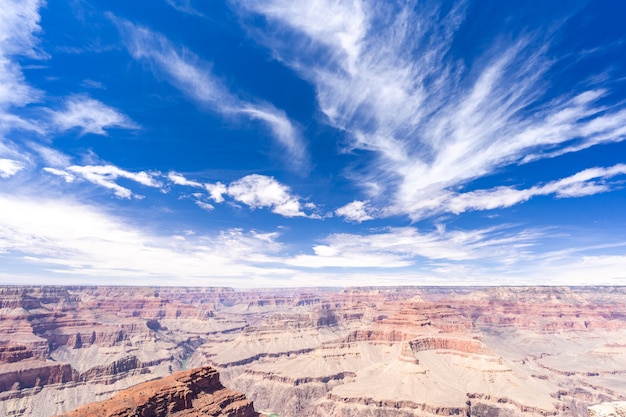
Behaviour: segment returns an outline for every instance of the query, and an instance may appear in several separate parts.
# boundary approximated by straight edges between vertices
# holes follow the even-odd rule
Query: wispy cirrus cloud
[[[626,165],[618,164],[607,168],[598,167],[586,169],[571,176],[525,189],[519,189],[508,186],[499,186],[491,189],[477,190],[471,192],[442,195],[438,198],[422,205],[425,216],[429,212],[450,212],[456,214],[474,210],[489,210],[510,207],[529,200],[534,197],[541,196],[553,195],[557,198],[570,198],[587,196],[610,191],[616,188],[623,186],[624,180],[610,182],[613,177],[626,175]]]
[[[44,145],[34,142],[28,142],[28,147],[37,153],[44,163],[49,166],[55,167],[59,167],[63,168],[71,165],[71,158],[67,155],[60,151]]]
[[[186,186],[197,187],[202,188],[203,186],[200,182],[189,180],[181,174],[176,172],[171,171],[173,172],[169,172],[167,176],[169,180],[173,182],[174,184],[182,186]]]
[[[371,0],[340,1],[324,0],[299,4],[282,0],[270,0],[263,2],[234,1],[241,12],[261,15],[268,19],[271,33],[258,38],[281,60],[312,82],[316,90],[319,107],[332,125],[348,133],[351,140],[346,149],[368,151],[375,159],[365,167],[352,173],[381,215],[408,214],[414,221],[434,213],[423,206],[445,199],[450,192],[506,166],[578,151],[597,144],[622,141],[626,138],[626,112],[621,104],[607,105],[612,92],[606,89],[590,89],[574,95],[549,96],[547,72],[559,58],[549,57],[550,39],[530,30],[516,36],[503,35],[486,48],[484,54],[469,61],[452,48],[459,35],[459,28],[465,17],[466,3],[461,1],[447,8],[439,2],[382,2]]]
[[[165,76],[172,84],[194,100],[225,116],[244,116],[260,122],[270,130],[272,136],[287,152],[289,158],[296,168],[300,169],[306,165],[306,146],[299,130],[283,111],[276,108],[271,104],[258,100],[244,100],[226,88],[223,82],[210,71],[211,64],[204,62],[197,56],[186,48],[176,46],[162,35],[143,27],[109,14],[110,19],[116,24],[132,57],[150,63],[154,71]]]
[[[195,201],[195,204],[202,209],[207,211],[211,211],[214,210],[215,207],[211,204],[198,199],[198,200]]]
[[[0,19],[2,23],[0,27],[0,156],[11,160],[23,167],[29,157],[24,153],[20,146],[7,139],[6,133],[15,130],[25,130],[42,134],[44,130],[40,124],[27,119],[17,113],[16,109],[41,100],[43,93],[28,84],[23,73],[23,67],[16,61],[20,57],[26,57],[36,59],[44,59],[48,56],[38,48],[39,40],[36,35],[41,32],[39,8],[43,5],[44,1],[32,0],[19,1],[7,0],[0,3]],[[10,167],[6,161],[3,177],[7,177],[15,168],[15,164]]]
[[[166,0],[167,4],[176,10],[182,13],[186,14],[200,17],[205,16],[199,11],[193,7],[191,0]]]
[[[74,128],[79,128],[82,134],[91,133],[101,135],[106,135],[105,129],[114,128],[137,129],[139,126],[122,113],[115,109],[99,101],[83,95],[75,95],[67,98],[65,104],[65,108],[58,111],[51,111],[51,117],[53,125],[60,130],[64,131]]]
[[[275,234],[231,229],[208,235],[193,235],[189,233],[171,236],[159,236],[151,234],[134,225],[100,209],[71,200],[37,198],[0,194],[0,204],[4,214],[0,217],[0,253],[5,257],[17,256],[48,274],[57,274],[61,280],[86,283],[105,280],[110,283],[125,282],[130,278],[137,284],[202,285],[234,285],[242,279],[261,278],[268,284],[274,278],[287,280],[291,271],[285,268],[256,265],[281,249]]]
[[[156,236],[145,231],[133,223],[94,207],[72,200],[0,194],[0,205],[4,209],[0,221],[0,253],[4,257],[18,256],[47,274],[57,274],[72,282],[89,283],[93,279],[110,283],[131,279],[137,284],[146,283],[169,285],[222,285],[250,286],[252,277],[255,286],[292,285],[310,285],[311,279],[335,285],[352,282],[355,274],[326,270],[330,268],[377,268],[381,273],[361,277],[354,282],[379,284],[384,271],[407,267],[423,260],[469,262],[488,253],[501,264],[506,258],[524,251],[537,236],[531,232],[509,236],[504,229],[486,229],[472,232],[438,230],[422,234],[414,228],[398,228],[367,235],[345,234],[331,234],[320,244],[313,247],[313,255],[288,255],[276,232],[245,231],[241,229],[228,229],[204,235],[187,231],[176,234]],[[403,279],[402,274],[387,277],[396,284]],[[410,276],[415,279],[415,271]]]
[[[25,168],[24,164],[19,161],[14,160],[5,158],[0,158],[0,178],[8,178],[14,175]]]
[[[80,179],[113,191],[116,196],[123,199],[136,198],[141,198],[141,195],[135,193],[128,188],[121,185],[116,182],[120,178],[131,180],[147,187],[159,188],[163,185],[156,179],[161,174],[143,171],[135,172],[126,171],[113,165],[93,165],[81,166],[74,165],[61,169],[46,167],[42,170],[46,172],[63,178],[68,183]]]
[[[331,54],[330,59],[334,63],[340,64],[342,69],[350,73],[356,70],[357,61],[361,56],[362,43],[370,25],[364,9],[368,6],[359,0],[339,1],[330,0],[326,1],[295,2],[284,0],[275,0],[266,2],[238,2],[245,7],[269,17],[273,20],[282,21],[321,45],[311,45],[315,49],[321,46],[328,48],[325,52]],[[295,47],[300,48],[302,44],[296,43]],[[278,41],[272,38],[271,42]],[[293,38],[288,41],[293,42]]]
[[[34,58],[44,58],[45,54],[37,49],[38,40],[35,34],[41,31],[39,9],[44,2],[36,0],[15,1],[11,0],[5,0],[2,4],[2,24],[0,28],[0,109],[4,113],[8,106],[21,106],[38,100],[42,93],[33,88],[26,83],[21,67],[10,58],[14,56],[26,56]]]
[[[509,230],[505,227],[474,230],[447,230],[442,226],[433,231],[421,232],[412,227],[394,228],[366,234],[331,234],[312,248],[312,254],[289,254],[279,239],[279,233],[230,229],[204,234],[186,230],[163,235],[155,235],[141,229],[135,221],[125,220],[103,210],[77,201],[0,193],[0,205],[4,213],[0,218],[0,254],[4,260],[18,258],[34,267],[49,279],[50,275],[57,276],[57,282],[88,284],[93,282],[114,284],[132,279],[136,285],[230,285],[238,287],[308,285],[312,282],[328,285],[384,285],[414,284],[418,282],[439,283],[443,285],[484,284],[486,279],[501,283],[518,284],[544,282],[547,273],[553,284],[589,284],[589,276],[601,270],[602,284],[624,284],[624,255],[593,254],[593,248],[583,248],[577,253],[538,254],[533,251],[546,237],[546,233],[539,230]],[[41,277],[28,281],[17,272],[11,277],[3,276],[4,282],[40,282]],[[622,248],[626,242],[616,244]]]
[[[312,255],[298,255],[286,261],[288,265],[315,268],[333,267],[382,268],[397,268],[410,266],[427,261],[469,262],[479,260],[483,263],[491,262],[502,265],[511,262],[516,262],[527,256],[529,248],[536,244],[543,233],[536,231],[519,231],[513,233],[505,227],[480,229],[468,231],[459,230],[449,231],[440,225],[435,231],[423,233],[412,227],[393,228],[380,232],[365,234],[333,234],[324,239],[323,244],[314,246]]]

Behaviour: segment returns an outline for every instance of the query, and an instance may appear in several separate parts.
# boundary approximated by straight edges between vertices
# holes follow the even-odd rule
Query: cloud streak
[[[425,261],[471,262],[479,259],[483,262],[491,261],[501,265],[512,261],[514,262],[528,255],[529,248],[533,246],[542,234],[538,232],[524,231],[512,235],[505,227],[481,229],[469,231],[447,231],[442,225],[434,231],[422,234],[414,227],[394,228],[382,232],[363,235],[353,234],[332,234],[325,239],[324,243],[313,247],[314,255],[299,255],[287,261],[289,265],[313,268],[333,267],[380,268],[396,268],[412,266]]]
[[[626,175],[626,165],[622,164],[607,168],[590,168],[577,173],[569,177],[526,189],[520,189],[502,186],[486,190],[478,190],[460,194],[452,195],[437,201],[439,207],[430,209],[439,211],[443,210],[458,214],[473,210],[489,210],[508,207],[527,201],[533,197],[540,196],[554,195],[558,198],[569,198],[587,196],[610,191],[622,183],[611,183],[606,181],[616,176]]]
[[[314,84],[319,106],[330,124],[348,133],[351,139],[346,150],[368,151],[374,158],[365,168],[351,173],[382,216],[406,214],[416,221],[435,212],[433,201],[444,199],[453,190],[506,166],[578,151],[598,144],[622,141],[626,136],[626,111],[602,103],[612,95],[607,89],[591,89],[575,95],[547,96],[547,72],[556,62],[548,57],[549,39],[529,32],[510,41],[511,36],[503,36],[481,55],[470,62],[454,55],[452,47],[465,16],[465,4],[460,2],[447,9],[439,3],[421,2],[396,3],[361,0],[342,2],[323,0],[301,4],[279,0],[269,0],[264,2],[235,2],[243,13],[262,15],[269,20],[271,34],[259,38],[277,57]],[[289,33],[290,43],[283,42],[284,33]]]
[[[112,165],[94,165],[80,166],[74,165],[63,169],[59,169],[48,167],[44,168],[45,172],[64,178],[66,182],[70,183],[80,179],[110,190],[118,197],[124,199],[137,198],[141,198],[141,196],[132,192],[130,189],[120,185],[115,181],[121,178],[131,180],[147,187],[159,188],[163,185],[156,178],[161,174],[143,171],[137,172],[133,172],[127,171]]]
[[[538,255],[534,251],[548,236],[540,230],[522,230],[504,227],[473,230],[446,230],[442,225],[433,231],[421,232],[413,227],[392,228],[368,234],[337,233],[329,235],[311,249],[311,254],[289,254],[278,233],[230,229],[204,234],[189,231],[160,235],[155,235],[103,210],[73,200],[36,198],[0,193],[0,206],[4,209],[0,221],[0,256],[4,260],[19,259],[22,264],[30,265],[50,279],[51,274],[59,282],[87,284],[112,284],[127,283],[130,278],[136,285],[230,285],[235,287],[308,285],[312,282],[327,285],[351,285],[414,284],[418,281],[445,285],[484,284],[486,279],[501,283],[520,284],[545,281],[545,276],[554,277],[553,284],[588,284],[589,275],[605,277],[602,283],[624,283],[624,254],[595,255],[587,248],[581,248],[579,252]],[[17,271],[11,278],[0,276],[6,282],[27,282]],[[618,242],[615,247],[623,247],[626,243]],[[41,282],[39,277],[31,282]]]
[[[8,178],[16,174],[20,171],[26,167],[20,162],[15,160],[3,158],[0,158],[0,178]]]
[[[146,232],[103,211],[74,201],[37,199],[0,194],[0,204],[3,208],[3,214],[0,218],[0,256],[17,256],[49,273],[65,278],[74,276],[76,281],[84,283],[125,282],[130,278],[135,282],[191,285],[234,285],[242,278],[269,277],[273,274],[279,279],[287,274],[283,269],[270,267],[262,268],[254,265],[280,249],[280,245],[273,240],[275,236],[233,229],[211,235],[199,236],[156,236]]]
[[[306,146],[299,130],[283,111],[266,102],[243,100],[226,88],[221,80],[211,73],[209,63],[203,62],[194,54],[185,48],[177,47],[163,36],[150,30],[109,14],[110,19],[115,23],[123,37],[129,52],[134,59],[148,62],[154,71],[165,76],[166,79],[192,99],[225,116],[243,116],[260,122],[268,128],[272,136],[286,151],[295,168],[301,168],[306,165]]]
[[[191,5],[191,0],[166,0],[167,4],[176,10],[182,13],[194,16],[203,17],[204,15]]]
[[[38,41],[35,34],[41,31],[39,9],[43,2],[36,0],[29,0],[19,1],[5,0],[2,4],[2,24],[0,28],[0,110],[5,111],[8,106],[22,106],[33,102],[39,99],[41,92],[31,87],[26,83],[20,66],[10,58],[14,56],[27,56],[33,58],[42,58],[46,55],[36,49]]]
[[[67,97],[65,104],[65,109],[57,111],[51,111],[51,117],[53,125],[57,128],[62,131],[68,130],[74,128],[80,128],[82,135],[90,133],[101,135],[106,135],[105,129],[114,128],[137,129],[138,125],[132,121],[125,115],[97,100],[81,95]]]

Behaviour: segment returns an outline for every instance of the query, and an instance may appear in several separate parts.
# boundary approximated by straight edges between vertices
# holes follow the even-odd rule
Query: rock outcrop
[[[622,401],[620,402],[611,402],[598,404],[593,406],[589,407],[589,417],[626,417],[626,401]]]
[[[143,383],[118,393],[108,400],[89,404],[80,407],[58,417],[191,417],[195,416],[228,417],[256,417],[260,415],[254,411],[252,402],[242,394],[222,386],[216,369],[209,367],[204,367],[186,371],[182,371],[164,378]]]

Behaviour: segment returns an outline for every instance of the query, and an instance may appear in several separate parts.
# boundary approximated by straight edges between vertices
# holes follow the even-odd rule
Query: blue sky
[[[622,22],[626,9],[622,1],[556,2],[314,0],[215,1],[169,0],[142,2],[0,0],[0,283],[61,284],[220,285],[239,287],[397,285],[626,284],[626,31]]]

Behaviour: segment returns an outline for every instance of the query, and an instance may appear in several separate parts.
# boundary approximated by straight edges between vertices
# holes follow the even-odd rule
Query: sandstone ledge
[[[140,384],[118,393],[108,400],[85,405],[57,417],[78,417],[82,416],[103,417],[198,417],[203,416],[226,417],[257,417],[258,415],[254,410],[252,402],[240,393],[222,386],[219,379],[219,373],[213,367],[203,367],[177,373],[164,378]]]

